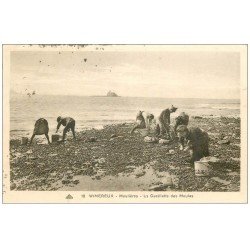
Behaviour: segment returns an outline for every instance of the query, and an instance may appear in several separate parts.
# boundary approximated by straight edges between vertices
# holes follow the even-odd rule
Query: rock
[[[26,165],[32,165],[32,162],[25,162]]]
[[[56,154],[50,154],[47,156],[52,157],[57,156],[59,154],[54,153]]]
[[[90,137],[92,138],[89,138],[89,142],[96,142],[98,140],[94,137]]]
[[[171,140],[161,139],[159,141],[160,144],[168,144],[170,141]]]
[[[150,143],[154,143],[158,142],[158,139],[155,137],[151,137],[147,136],[144,138],[144,142]]]
[[[99,158],[98,160],[97,158],[97,161],[99,164],[103,164],[107,161],[103,158]]]
[[[208,181],[204,186],[204,188],[209,189],[210,189],[214,188],[215,184],[211,182]]]
[[[12,190],[16,189],[16,184],[15,183],[11,183],[10,188],[10,190]]]
[[[146,173],[147,172],[143,171],[141,172],[140,172],[136,174],[135,175],[136,178],[139,178],[145,175]]]
[[[34,157],[29,157],[30,160],[34,160],[39,158],[37,157],[32,156]]]
[[[165,154],[169,155],[173,155],[175,152],[175,150],[171,149]]]
[[[112,134],[111,137],[112,138],[114,138],[118,136],[116,134]]]
[[[69,184],[70,182],[71,181],[67,179],[63,179],[62,182],[62,184]]]
[[[73,179],[73,174],[69,175],[67,175],[66,179],[71,180],[69,179]]]
[[[168,187],[169,187],[173,186],[173,182],[171,177],[167,177],[160,181],[159,184],[154,185],[149,188],[149,191],[163,191]]]
[[[230,176],[239,176],[241,174],[237,172],[231,172],[227,174]]]
[[[221,145],[224,144],[230,144],[230,140],[228,139],[223,140],[225,139],[218,141],[217,143]]]
[[[240,162],[240,158],[235,158],[231,157],[230,159],[234,161]]]
[[[176,170],[178,168],[176,166],[170,165],[169,168],[171,170]]]
[[[232,182],[224,180],[223,180],[218,177],[212,177],[214,178],[210,178],[213,180],[220,183],[220,184],[224,185],[228,185]]]
[[[79,184],[80,181],[78,180],[74,180],[73,183],[74,184],[76,185]]]
[[[53,134],[51,138],[53,144],[53,142],[58,142],[60,138],[60,135],[56,134]]]
[[[194,116],[194,119],[204,119],[200,116]]]
[[[209,157],[204,157],[201,159],[199,160],[202,162],[211,162],[215,163],[220,161],[220,159],[216,157],[208,156]]]

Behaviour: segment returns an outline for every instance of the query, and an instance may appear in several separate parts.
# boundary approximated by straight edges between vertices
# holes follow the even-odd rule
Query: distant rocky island
[[[91,97],[121,97],[115,93],[116,92],[110,91],[105,95],[94,95]]]
[[[118,97],[118,95],[114,92],[110,91],[107,93],[107,97]]]

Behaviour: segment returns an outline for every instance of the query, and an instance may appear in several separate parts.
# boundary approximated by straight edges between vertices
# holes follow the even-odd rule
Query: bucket
[[[147,129],[140,129],[139,131],[142,136],[144,137],[148,136],[149,132],[149,130]]]
[[[56,134],[53,134],[52,137],[52,142],[56,142],[59,141],[60,135]]]
[[[21,145],[27,145],[28,143],[28,138],[26,137],[22,137],[21,140]]]
[[[195,167],[195,175],[198,176],[209,176],[210,174],[209,162],[203,161],[197,161],[194,163]]]

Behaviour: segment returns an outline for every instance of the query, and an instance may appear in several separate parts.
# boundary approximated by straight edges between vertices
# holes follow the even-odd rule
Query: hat
[[[57,117],[57,122],[60,122],[61,118],[61,116]]]

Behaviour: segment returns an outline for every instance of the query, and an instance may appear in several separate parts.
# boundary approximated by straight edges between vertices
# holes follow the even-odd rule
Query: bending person
[[[146,112],[144,111],[139,111],[136,117],[136,124],[133,128],[131,132],[131,134],[137,129],[145,129],[145,128],[149,129],[152,122],[154,118],[154,115]]]
[[[46,119],[42,118],[38,119],[35,123],[33,134],[30,140],[30,143],[28,144],[31,144],[36,134],[37,135],[43,135],[43,134],[45,135],[47,139],[49,144],[50,144],[50,142],[48,134],[49,130],[48,121]]]
[[[170,137],[171,139],[170,132],[170,114],[173,113],[178,109],[172,105],[171,104],[171,108],[168,108],[162,111],[160,115],[157,120],[156,130],[156,134],[160,136],[162,136],[166,133],[168,137]]]
[[[57,119],[57,124],[58,122],[56,133],[57,133],[61,125],[65,126],[64,130],[63,131],[63,136],[62,141],[66,140],[65,139],[66,133],[70,131],[71,129],[73,136],[73,138],[76,139],[75,134],[75,121],[74,119],[70,117],[66,117],[64,118],[60,116]]]

